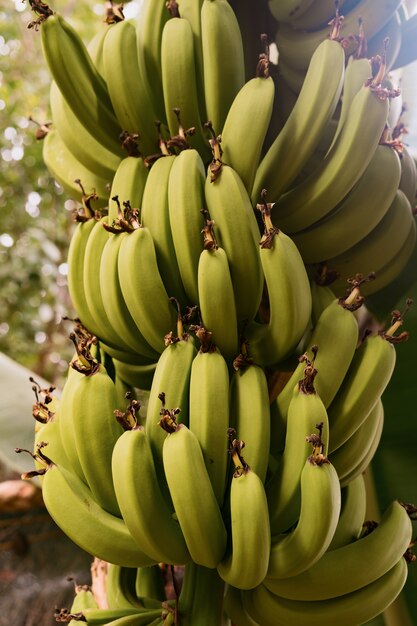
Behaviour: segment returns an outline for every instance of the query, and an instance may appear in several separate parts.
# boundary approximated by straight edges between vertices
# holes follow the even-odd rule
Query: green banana
[[[288,534],[279,537],[272,543],[267,578],[289,578],[307,570],[323,556],[330,544],[336,529],[339,517],[341,505],[341,498],[339,480],[335,468],[323,454],[318,445],[318,452],[314,452],[307,459],[301,473],[300,483],[301,487],[301,505],[300,514],[296,527]]]
[[[194,46],[196,73],[197,89],[199,94],[204,94],[204,78],[203,61],[202,38],[201,29],[202,31],[201,8],[204,0],[179,0],[178,4],[181,17],[186,19],[190,24],[192,29],[194,41]],[[199,96],[200,116],[202,120],[206,120],[207,118],[205,99],[203,95]]]
[[[148,626],[153,625],[156,618],[160,619],[162,612],[162,605],[161,608],[150,609],[142,608],[125,608],[115,609],[111,608],[107,609],[99,608],[87,608],[81,611],[80,618],[89,625],[94,626]]]
[[[408,573],[406,561],[401,558],[388,572],[372,583],[354,592],[330,600],[309,602],[284,599],[270,592],[262,585],[250,592],[244,593],[244,607],[253,618],[261,622],[263,626],[286,626],[290,624],[294,626],[332,626],[336,623],[341,626],[350,626],[354,624],[363,624],[383,612],[385,608],[393,602],[404,586]]]
[[[227,585],[227,586],[224,598],[224,610],[231,621],[239,626],[258,626],[256,622],[252,619],[244,609],[241,594],[241,590],[236,588],[231,585]]]
[[[401,176],[399,184],[399,188],[404,192],[413,208],[414,208],[416,203],[417,183],[417,170],[415,161],[406,146],[402,143],[402,148],[400,152],[401,170]]]
[[[132,312],[129,307],[129,302],[126,297],[123,280],[127,273],[133,274],[131,269],[134,265],[124,265],[125,256],[121,258],[120,252],[123,243],[129,241],[130,234],[121,230],[110,234],[103,248],[98,269],[99,275],[100,291],[105,311],[116,331],[122,338],[125,344],[131,346],[131,350],[154,361],[158,353],[150,343],[142,329],[141,321]],[[122,270],[128,268],[128,272]]]
[[[112,515],[100,507],[94,499],[90,489],[74,474],[62,467],[52,465],[47,469],[43,478],[42,489],[44,501],[50,515],[67,536],[77,545],[87,552],[111,563],[132,567],[150,565],[155,562],[141,551],[136,545],[122,520]]]
[[[73,602],[71,606],[71,613],[81,612],[85,609],[94,608],[98,608],[97,602],[92,592],[91,588],[86,585],[75,585],[75,596]],[[70,622],[71,626],[76,626],[76,624]]]
[[[335,289],[350,276],[360,272],[364,275],[374,272],[377,278],[380,268],[385,266],[391,259],[395,259],[406,241],[414,223],[414,219],[409,201],[401,190],[397,189],[393,200],[384,216],[370,233],[349,249],[335,257],[328,259],[328,265],[340,275],[334,285]]]
[[[328,547],[329,551],[336,549],[351,543],[359,538],[365,520],[366,510],[366,491],[364,479],[361,473],[357,478],[349,482],[346,486],[341,488],[341,509],[339,519],[332,539]]]
[[[334,0],[315,0],[307,9],[300,14],[298,12],[293,15],[291,15],[289,20],[287,20],[295,29],[300,30],[314,31],[325,27],[334,16],[335,14],[335,7]],[[338,5],[339,9],[342,9],[345,2],[345,0],[339,0]]]
[[[230,420],[240,439],[245,442],[245,461],[254,473],[264,482],[266,477],[269,457],[270,439],[270,414],[267,378],[263,368],[253,363],[243,355],[242,359],[237,358],[234,363],[235,370],[231,376],[230,389]]]
[[[214,340],[220,351],[227,360],[233,360],[238,352],[238,329],[235,298],[233,291],[233,285],[227,256],[225,250],[217,245],[212,221],[206,219],[206,226],[203,230],[204,234],[204,249],[200,254],[197,271],[199,309],[204,327],[212,332]]]
[[[137,596],[140,597],[151,598],[162,602],[166,600],[166,594],[164,582],[164,573],[162,567],[158,564],[142,568],[138,568],[136,572],[135,585],[135,591]]]
[[[163,282],[170,295],[174,297],[183,305],[188,304],[181,278],[171,231],[168,190],[171,170],[176,159],[175,155],[166,155],[157,159],[152,166],[149,173],[144,191],[140,215],[143,226],[149,230],[153,238],[159,271]]]
[[[162,34],[161,51],[162,84],[166,118],[171,136],[178,135],[178,120],[176,111],[180,111],[182,124],[185,129],[195,128],[193,135],[189,135],[189,144],[198,151],[206,161],[210,153],[209,145],[200,119],[194,48],[194,38],[191,24],[184,18],[175,15],[165,23]]]
[[[224,162],[232,167],[239,175],[249,194],[251,193],[266,134],[271,118],[275,94],[275,87],[273,79],[269,74],[269,60],[268,45],[267,52],[260,56],[257,71],[257,76],[244,84],[238,92],[230,106],[221,132],[223,155]]]
[[[121,159],[120,152],[116,153],[109,150],[104,146],[81,124],[69,105],[65,100],[58,88],[57,84],[53,80],[50,90],[50,96],[49,100],[52,113],[53,126],[58,133],[66,147],[70,152],[85,168],[93,173],[99,178],[106,180],[111,181],[118,166]]]
[[[259,254],[268,293],[269,315],[269,320],[267,324],[253,323],[248,325],[245,331],[245,335],[248,342],[251,355],[255,362],[264,366],[273,366],[286,358],[292,353],[303,336],[310,321],[311,311],[311,294],[308,277],[301,256],[292,240],[283,232],[273,226],[270,215],[273,205],[266,202],[263,194],[262,203],[257,206],[262,212],[265,228],[259,246]],[[287,306],[281,306],[285,300]]]
[[[131,316],[145,339],[154,352],[161,353],[164,348],[164,337],[175,324],[175,310],[170,301],[158,268],[154,242],[150,230],[136,222],[133,230],[122,237],[118,258],[118,276],[121,292],[121,296],[124,300]]]
[[[107,203],[107,198],[108,194],[107,187],[109,181],[98,176],[79,162],[66,146],[56,130],[49,130],[43,140],[42,153],[42,157],[51,175],[70,197],[78,201],[82,201],[83,194],[77,181],[81,181],[85,189],[93,189],[97,197],[96,204],[97,208],[104,207]]]
[[[299,17],[304,15],[304,13],[308,11],[313,3],[313,0],[289,0],[284,0],[283,2],[280,0],[269,0],[269,9],[277,21],[285,23],[289,21],[291,22]]]
[[[142,4],[141,11],[137,21],[137,49],[139,69],[143,80],[146,84],[152,104],[152,108],[160,121],[166,123],[165,115],[164,100],[162,86],[161,55],[161,47],[162,33],[164,25],[169,18],[169,13],[164,1],[146,0]]]
[[[328,450],[329,434],[329,429],[327,413],[324,405],[314,386],[314,380],[317,373],[315,362],[311,362],[306,358],[304,377],[294,389],[292,399],[288,408],[287,425],[284,450],[277,468],[266,484],[266,491],[270,514],[271,532],[274,537],[290,529],[300,516],[301,494],[300,478],[311,448],[307,439],[316,428],[320,428],[320,437],[325,454]]]
[[[122,129],[130,133],[139,133],[141,150],[146,154],[153,154],[158,146],[158,133],[155,124],[157,117],[153,110],[152,102],[148,94],[147,84],[140,70],[137,51],[136,28],[132,20],[124,20],[113,25],[104,39],[103,52],[103,73],[114,112]]]
[[[170,416],[165,416],[164,425],[168,433],[163,444],[163,464],[166,478],[176,514],[193,562],[208,568],[216,568],[223,557],[226,549],[227,534],[218,503],[206,468],[202,451],[197,438],[191,430],[184,424],[176,424]]]
[[[258,249],[259,230],[254,212],[247,192],[238,174],[229,166],[221,165],[220,171],[212,164],[209,168],[205,186],[205,199],[210,218],[214,223],[214,232],[218,245],[225,250],[229,263],[237,312],[238,321],[251,321],[256,315],[261,299],[263,281]],[[215,154],[219,147],[216,140],[211,140]],[[212,179],[214,170],[216,179]]]
[[[106,595],[107,605],[113,609],[132,608],[139,607],[141,604],[137,598],[135,592],[136,568],[128,568],[108,563],[107,567],[106,582]]]
[[[127,384],[134,388],[137,388],[143,390],[150,390],[152,383],[156,367],[156,362],[148,364],[133,364],[113,359],[114,366],[118,377]]]
[[[411,521],[405,507],[397,501],[393,501],[384,512],[380,522],[375,529],[355,541],[344,546],[327,552],[308,570],[296,576],[285,579],[266,579],[265,583],[269,590],[283,598],[292,600],[315,601],[326,600],[351,593],[369,585],[391,570],[402,557],[410,544],[412,533]],[[340,569],[340,563],[343,563],[343,570]]]
[[[58,423],[58,428],[60,437],[66,457],[69,462],[68,468],[82,481],[86,482],[79,458],[76,446],[75,435],[73,427],[73,418],[75,409],[73,403],[74,392],[81,381],[84,375],[72,367],[71,362],[68,371],[63,388],[61,398],[60,413]]]
[[[311,314],[313,328],[315,327],[320,316],[326,307],[335,300],[335,295],[331,287],[331,282],[326,283],[326,268],[322,277],[319,273],[316,279],[314,279],[310,282],[312,301],[312,316]]]
[[[253,204],[258,203],[262,189],[266,189],[270,198],[276,200],[288,189],[312,154],[317,146],[327,125],[333,114],[339,99],[343,85],[345,57],[343,49],[339,42],[333,39],[326,39],[317,48],[310,62],[302,88],[287,119],[258,166],[251,196]]]
[[[118,400],[115,386],[102,364],[83,375],[73,391],[72,406],[72,421],[77,452],[79,460],[86,482],[99,506],[113,515],[120,516],[120,511],[118,506],[111,476],[111,458],[114,445],[122,433],[122,429],[114,417],[114,412],[118,407]]]
[[[204,0],[201,9],[201,37],[204,77],[204,94],[208,120],[210,120],[216,132],[220,132],[223,127],[229,110],[235,97],[245,82],[245,69],[242,39],[238,22],[234,12],[227,0]]]
[[[368,166],[354,187],[332,212],[306,229],[293,235],[292,239],[299,249],[305,263],[318,263],[336,256],[342,254],[365,238],[381,221],[389,210],[390,206],[394,199],[399,185],[401,173],[400,159],[396,150],[389,145],[378,145]]]
[[[235,466],[230,489],[231,541],[231,552],[226,555],[217,566],[217,570],[222,579],[229,584],[240,589],[251,589],[260,584],[266,576],[271,545],[271,540],[267,500],[262,480],[246,463],[241,454],[243,442],[235,439],[230,444],[232,458]]]
[[[395,367],[396,357],[395,344],[408,338],[408,332],[396,333],[403,323],[404,314],[394,310],[390,326],[387,330],[372,335],[368,335],[355,352],[346,376],[335,397],[328,408],[328,413],[331,430],[330,452],[335,451],[350,438],[366,419],[384,391],[389,382]],[[406,312],[412,303],[408,302]]]
[[[211,339],[211,333],[200,327],[196,332],[201,344],[198,352],[192,361],[190,377],[189,396],[189,428],[198,439],[203,455],[214,493],[220,506],[222,506],[226,487],[228,462],[227,445],[227,430],[230,424],[229,405],[229,375],[227,363],[221,353]]]
[[[388,113],[388,92],[380,86],[380,77],[377,73],[372,82],[363,86],[353,99],[338,139],[319,166],[296,187],[281,196],[275,206],[276,219],[282,228],[289,233],[299,232],[330,213],[355,185],[362,175],[372,158],[384,129]],[[351,160],[352,150],[357,150],[358,158]],[[381,64],[381,72],[385,68]]]
[[[276,38],[276,42],[281,55],[296,69],[306,69],[318,45],[328,37],[329,29],[328,24],[319,30],[312,30],[311,32],[299,31],[287,24],[280,24]],[[359,19],[363,22],[367,38],[369,39],[384,27],[401,4],[401,0],[389,0],[376,11],[373,0],[362,0],[342,17],[343,21],[342,35],[347,37],[357,31],[357,26]],[[341,19],[338,12],[332,23]]]
[[[120,163],[112,180],[109,202],[108,222],[111,226],[120,216],[120,207],[119,202],[122,206],[124,202],[128,201],[133,209],[140,209],[148,174],[148,169],[145,164],[143,159],[138,151],[135,143],[130,143],[128,147],[133,148],[133,154],[128,154]]]
[[[42,50],[50,72],[64,98],[82,125],[105,147],[116,154],[121,154],[119,136],[122,130],[115,116],[104,79],[97,71],[89,54],[82,40],[76,30],[58,12],[48,16],[40,26]]]
[[[202,247],[201,232],[204,222],[201,212],[204,206],[204,194],[205,166],[197,150],[193,149],[187,149],[180,152],[172,164],[168,184],[168,201],[170,228],[181,279],[189,303],[197,304],[199,300],[198,285],[198,265]]]
[[[146,425],[146,431],[151,447],[159,480],[162,487],[165,483],[162,464],[162,451],[165,438],[165,434],[159,423],[165,410],[180,408],[179,420],[187,424],[189,419],[189,388],[192,363],[197,352],[192,337],[187,333],[183,332],[181,320],[178,315],[176,338],[172,333],[166,337],[166,346],[158,360],[151,386],[147,410]]]
[[[114,447],[112,461],[112,475],[118,503],[124,520],[129,531],[139,547],[153,558],[157,562],[176,564],[185,564],[190,558],[179,524],[173,519],[171,511],[160,489],[151,450],[150,443],[143,427],[138,425],[130,412],[118,416],[126,430],[117,441]]]

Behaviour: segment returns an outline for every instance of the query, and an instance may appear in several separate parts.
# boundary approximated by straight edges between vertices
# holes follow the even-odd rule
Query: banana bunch
[[[77,316],[71,337],[75,350],[60,400],[35,385],[34,417],[40,422],[32,455],[41,481],[46,506],[54,520],[77,545],[110,564],[106,585],[108,608],[91,607],[85,593],[77,592],[72,609],[57,609],[56,621],[121,626],[144,624],[264,626],[362,624],[381,614],[399,594],[406,581],[416,507],[393,500],[378,525],[366,518],[367,496],[363,475],[377,450],[384,424],[383,395],[397,362],[395,345],[409,337],[401,328],[411,301],[384,326],[368,325],[365,297],[381,294],[413,272],[417,234],[414,216],[417,169],[405,142],[406,129],[397,72],[407,14],[401,0],[390,0],[375,11],[375,0],[262,1],[256,20],[249,1],[212,0],[145,0],[137,21],[125,19],[122,5],[109,4],[105,22],[86,46],[68,21],[40,0],[30,0],[37,18],[29,25],[40,32],[44,56],[52,77],[50,100],[52,122],[42,126],[44,160],[52,175],[79,204],[68,254],[68,289]],[[161,564],[171,565],[176,602],[167,601]],[[272,62],[274,43],[278,51],[278,64]],[[183,573],[182,584],[174,577],[179,567]]]

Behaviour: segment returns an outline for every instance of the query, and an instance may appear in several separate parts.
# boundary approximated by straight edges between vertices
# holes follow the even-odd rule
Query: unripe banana
[[[235,299],[228,258],[225,250],[217,245],[214,234],[213,223],[207,220],[204,230],[204,250],[200,253],[197,276],[198,284],[198,296],[199,308],[203,324],[213,335],[214,340],[220,351],[227,360],[233,360],[238,352],[238,329]]]
[[[110,99],[116,116],[121,127],[125,131],[139,134],[140,138],[141,148],[145,154],[153,154],[158,146],[158,133],[154,122],[158,116],[154,113],[151,99],[148,94],[148,88],[145,77],[141,74],[137,53],[136,30],[133,20],[123,20],[113,25],[105,37],[103,49],[103,76],[106,82]],[[128,67],[129,75],[125,74]]]
[[[185,564],[190,558],[179,524],[175,521],[160,489],[150,446],[144,428],[136,424],[129,424],[128,428],[118,440],[114,447],[112,461],[112,474],[118,503],[124,520],[130,533],[140,548],[148,554],[157,562],[176,564]]]
[[[201,231],[204,223],[201,211],[204,207],[204,193],[205,167],[200,155],[195,149],[187,149],[180,152],[173,162],[169,176],[168,191],[168,199],[170,228],[179,270],[186,294],[188,303],[197,304],[199,300],[198,285],[198,265],[202,247]]]
[[[240,454],[240,449],[242,442],[236,442],[232,442],[232,456],[235,468],[230,489],[231,543],[231,552],[218,564],[217,569],[223,580],[239,589],[250,589],[255,587],[263,581],[267,572],[271,542],[268,511],[268,505],[262,480],[243,460]],[[233,448],[234,443],[238,446]]]
[[[269,457],[270,439],[270,417],[269,400],[267,379],[264,370],[258,365],[251,363],[250,359],[243,358],[240,365],[238,357],[235,362],[235,370],[231,378],[230,391],[230,420],[240,439],[245,442],[244,457],[251,470],[264,482],[266,476]]]
[[[351,543],[359,538],[365,520],[366,510],[366,490],[363,475],[361,474],[341,489],[341,509],[339,519],[331,542],[328,548],[329,551],[336,549]]]
[[[236,95],[245,82],[245,71],[243,47],[239,25],[233,10],[227,0],[204,0],[201,10],[201,39],[203,55],[204,77],[204,93],[208,118],[218,133],[222,130],[230,107]]]
[[[226,552],[227,534],[218,503],[210,481],[199,442],[197,438],[185,424],[171,425],[172,431],[166,436],[163,446],[163,464],[166,478],[176,514],[192,559],[196,563],[208,568],[216,568]]]
[[[140,216],[143,226],[150,230],[154,243],[158,267],[163,282],[170,296],[174,297],[183,305],[188,304],[180,274],[171,229],[168,190],[171,170],[176,159],[173,154],[159,157],[151,168],[147,180],[143,196]]]
[[[250,321],[255,317],[261,298],[263,281],[258,250],[259,230],[252,206],[247,192],[238,174],[230,166],[222,165],[216,179],[212,181],[213,167],[209,168],[205,186],[205,197],[210,218],[214,223],[214,231],[218,245],[225,250],[229,263],[237,312],[238,321]]]
[[[273,366],[288,357],[294,350],[304,334],[310,321],[311,311],[311,294],[308,277],[301,257],[293,241],[279,229],[273,226],[270,216],[270,211],[273,205],[267,203],[263,194],[263,203],[257,206],[262,212],[265,225],[265,231],[259,245],[259,252],[262,268],[264,273],[269,303],[269,320],[267,324],[251,323],[247,328],[245,332],[252,358],[257,364],[265,366]]]
[[[306,438],[315,432],[315,428],[320,428],[320,437],[325,453],[328,449],[329,433],[327,413],[323,402],[314,385],[316,373],[315,363],[306,359],[304,376],[295,387],[288,411],[284,451],[275,472],[266,484],[266,490],[270,513],[271,531],[273,536],[285,532],[296,522],[300,514],[301,498],[300,477],[311,448]]]
[[[411,521],[405,508],[397,501],[393,501],[386,510],[380,522],[375,529],[359,539],[337,549],[326,552],[319,561],[306,571],[297,576],[286,579],[268,579],[265,583],[272,592],[291,600],[315,601],[326,600],[351,593],[365,587],[377,580],[393,568],[402,558],[410,543],[412,532]],[[343,570],[340,569],[340,563],[343,563]]]
[[[120,217],[119,211],[124,202],[128,201],[133,209],[141,209],[143,195],[148,174],[148,170],[140,154],[130,154],[121,160],[113,179],[110,192],[108,220],[109,225],[112,225],[114,221]]]
[[[106,85],[102,77],[97,71],[77,31],[60,15],[56,13],[48,16],[41,24],[41,34],[42,50],[52,76],[66,101],[78,119],[86,128],[104,146],[111,151],[120,154],[119,136],[122,130],[114,114]]]
[[[337,472],[334,467],[320,451],[309,456],[306,461],[301,474],[300,484],[301,488],[301,505],[300,514],[296,527],[288,534],[277,538],[272,544],[267,575],[268,578],[289,578],[307,570],[319,560],[329,547],[338,523],[341,505],[340,485]]]
[[[227,615],[231,620],[234,623],[240,626],[258,626],[256,622],[252,619],[244,609],[241,594],[241,590],[229,585],[228,584],[224,598],[224,608]]]
[[[222,507],[227,479],[228,456],[227,449],[227,430],[230,424],[229,409],[229,375],[227,363],[221,353],[211,341],[211,334],[201,327],[197,332],[201,342],[201,346],[192,363],[190,378],[189,401],[189,427],[199,441],[211,483],[219,505]]]
[[[268,52],[262,55],[258,64],[257,77],[250,80],[242,86],[231,104],[221,132],[224,163],[232,166],[239,175],[249,194],[251,194],[256,172],[260,158],[261,152],[272,114],[275,92],[274,82],[269,73],[269,57]]]

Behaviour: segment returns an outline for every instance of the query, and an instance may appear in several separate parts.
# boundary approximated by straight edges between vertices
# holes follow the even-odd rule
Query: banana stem
[[[211,569],[200,566],[194,563],[190,563],[185,566],[184,581],[179,600],[180,618],[180,626],[205,626],[222,625],[224,620],[223,607],[223,600],[225,587],[225,583],[220,577],[216,569]]]

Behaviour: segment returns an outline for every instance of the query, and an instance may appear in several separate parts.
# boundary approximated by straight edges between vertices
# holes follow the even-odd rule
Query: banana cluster
[[[363,299],[410,275],[416,246],[416,226],[413,211],[417,182],[416,164],[405,146],[398,75],[387,74],[400,50],[401,23],[408,20],[402,2],[387,2],[376,11],[374,1],[344,2],[269,0],[269,23],[276,23],[277,66],[270,61],[271,36],[250,34],[250,9],[235,10],[227,0],[146,0],[137,21],[123,19],[123,6],[110,5],[106,22],[86,47],[67,20],[38,0],[30,2],[38,17],[30,25],[40,31],[43,52],[52,77],[50,100],[53,124],[44,126],[43,158],[54,178],[80,203],[68,255],[68,288],[77,316],[71,337],[75,351],[60,400],[35,386],[34,416],[38,421],[34,457],[48,511],[65,533],[85,551],[111,564],[107,580],[107,610],[92,605],[90,591],[77,588],[73,608],[57,610],[56,621],[121,626],[147,624],[217,626],[230,620],[238,626],[358,625],[373,619],[395,600],[405,583],[412,539],[413,506],[393,501],[378,524],[367,519],[364,476],[381,439],[384,415],[381,397],[395,368],[395,345],[409,336],[401,329],[406,311],[395,311],[385,329],[364,329]],[[166,600],[162,564],[184,567],[184,579],[175,603]],[[255,35],[256,75],[248,77],[248,52]],[[383,47],[391,28],[398,34],[393,49]],[[366,36],[373,55],[366,56]]]

